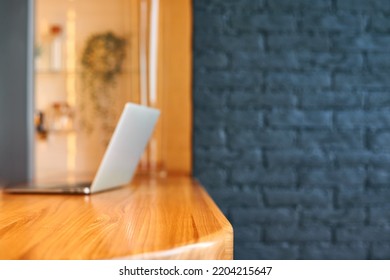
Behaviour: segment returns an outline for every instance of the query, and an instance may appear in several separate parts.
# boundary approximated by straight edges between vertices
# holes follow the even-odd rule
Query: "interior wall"
[[[3,183],[15,183],[27,181],[30,177],[31,173],[31,138],[29,134],[33,118],[29,115],[32,111],[32,105],[27,86],[30,81],[28,75],[28,70],[30,66],[28,62],[28,26],[32,25],[29,21],[28,13],[29,9],[28,0],[4,0],[0,2],[0,35],[2,39],[0,41],[0,144],[0,185]]]
[[[235,258],[242,259],[390,259],[390,254],[390,192],[389,188],[390,176],[390,22],[388,17],[390,6],[388,1],[304,0],[295,1],[273,0],[195,0],[194,5],[194,174],[207,188],[233,224],[235,235]]]

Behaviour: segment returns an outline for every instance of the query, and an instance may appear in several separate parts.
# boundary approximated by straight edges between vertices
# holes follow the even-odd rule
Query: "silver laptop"
[[[29,185],[6,188],[5,191],[9,193],[29,193],[78,194],[90,194],[122,186],[129,183],[132,179],[136,170],[138,163],[151,136],[160,113],[159,110],[131,103],[127,103],[124,108],[98,169],[92,182],[88,183],[63,184],[47,186]]]

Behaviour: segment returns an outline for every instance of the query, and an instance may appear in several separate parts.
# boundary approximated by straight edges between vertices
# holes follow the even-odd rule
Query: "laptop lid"
[[[91,193],[97,192],[120,186],[129,183],[133,177],[140,159],[151,136],[160,113],[157,109],[131,103],[126,103],[110,141],[100,164],[90,189]]]

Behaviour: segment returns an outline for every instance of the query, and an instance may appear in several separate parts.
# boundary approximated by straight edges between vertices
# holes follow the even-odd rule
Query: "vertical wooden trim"
[[[159,78],[160,83],[159,87],[163,97],[163,108],[162,117],[164,136],[165,164],[168,174],[173,173],[177,173],[191,175],[192,171],[192,0],[161,0],[161,22],[162,26],[161,37],[161,74]]]
[[[130,100],[139,103],[140,101],[140,93],[139,95],[140,87],[140,82],[139,59],[140,52],[139,43],[139,31],[140,9],[140,0],[125,0],[125,2],[129,7],[124,12],[126,21],[125,28],[129,28],[128,33],[130,39],[128,43],[130,53],[129,60],[130,70],[129,68],[130,76],[129,74],[130,84]]]

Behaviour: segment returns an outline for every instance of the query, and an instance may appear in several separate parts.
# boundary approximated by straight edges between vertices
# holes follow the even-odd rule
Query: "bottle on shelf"
[[[51,44],[50,45],[50,70],[55,71],[60,71],[62,68],[62,27],[59,25],[52,25],[50,29]]]

